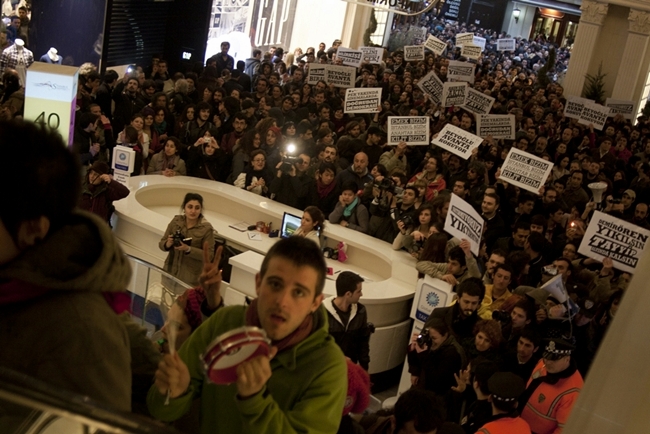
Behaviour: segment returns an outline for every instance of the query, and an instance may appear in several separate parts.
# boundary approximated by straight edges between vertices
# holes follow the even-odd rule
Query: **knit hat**
[[[370,398],[370,379],[368,373],[358,365],[354,363],[348,358],[346,358],[348,373],[348,389],[343,411],[343,415],[346,415],[351,412],[354,413],[361,413],[368,407]]]
[[[176,302],[183,310],[188,319],[188,323],[193,331],[200,326],[203,320],[201,309],[201,305],[206,298],[205,292],[202,288],[198,287],[197,288],[189,289],[177,298]]]

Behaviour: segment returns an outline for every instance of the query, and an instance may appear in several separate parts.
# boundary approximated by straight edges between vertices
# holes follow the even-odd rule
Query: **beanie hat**
[[[368,407],[370,398],[370,379],[368,373],[358,365],[354,363],[348,358],[346,358],[348,373],[348,387],[347,394],[343,411],[343,415],[346,415],[351,412],[354,413],[361,413]]]

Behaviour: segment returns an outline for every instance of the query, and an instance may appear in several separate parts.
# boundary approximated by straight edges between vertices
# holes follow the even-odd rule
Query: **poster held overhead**
[[[609,115],[610,109],[609,107],[605,107],[595,103],[591,102],[586,104],[585,104],[578,120],[578,124],[587,125],[592,124],[595,129],[602,131]]]
[[[477,118],[477,135],[483,138],[490,136],[496,139],[505,139],[514,140],[516,133],[516,121],[514,115],[479,115]]]
[[[459,106],[464,106],[467,93],[468,87],[467,83],[463,82],[447,82],[443,84],[442,100],[442,104],[444,107]]]
[[[442,82],[434,71],[430,71],[428,74],[418,81],[417,86],[432,100],[434,104],[438,104],[442,101],[443,86]]]
[[[606,107],[610,108],[609,117],[613,117],[617,114],[621,114],[626,119],[633,120],[635,113],[634,109],[635,105],[633,101],[613,99],[611,98],[607,98],[605,104]]]
[[[448,211],[444,227],[444,231],[457,238],[461,239],[466,239],[470,242],[472,254],[479,256],[480,243],[484,225],[484,219],[473,207],[458,196],[452,193]]]
[[[405,142],[409,145],[429,145],[429,117],[425,116],[401,116],[399,117],[389,116],[387,126],[388,145],[396,145],[401,142]]]
[[[432,35],[429,35],[424,45],[428,49],[434,53],[439,56],[444,52],[447,47],[447,43],[439,39]]]
[[[470,32],[466,32],[468,33],[460,33],[456,35],[456,46],[461,46],[468,43],[472,44],[474,41],[474,34]]]
[[[432,144],[448,150],[466,160],[471,156],[472,150],[478,147],[482,143],[483,139],[473,134],[467,132],[449,123],[438,133],[437,137],[432,140]]]
[[[381,98],[382,88],[347,88],[345,96],[344,109],[344,113],[375,113],[379,111],[378,107],[381,105]]]
[[[564,110],[564,116],[568,118],[579,119],[584,107],[584,105],[592,102],[592,100],[574,96],[567,96],[567,101]]]
[[[335,65],[326,65],[326,79],[327,83],[336,87],[347,88],[351,88],[355,86],[356,74],[356,68],[352,67]]]
[[[467,43],[462,46],[461,51],[461,56],[476,60],[480,57],[482,50],[480,46],[473,44]]]
[[[551,161],[544,160],[526,152],[513,147],[510,151],[501,169],[500,179],[538,195],[540,189],[544,184],[554,165]]]
[[[382,60],[384,51],[384,47],[360,47],[360,49],[363,54],[362,60],[366,63],[371,64],[380,64]]]
[[[424,45],[418,45],[416,46],[404,46],[404,61],[419,61],[425,59],[424,50]]]
[[[465,101],[463,107],[469,111],[475,114],[480,115],[489,113],[495,101],[494,98],[472,88],[468,88],[467,91]]]
[[[307,79],[307,84],[314,85],[319,81],[323,80],[327,81],[327,69],[328,65],[321,65],[312,63],[309,67]]]
[[[336,58],[342,61],[343,65],[352,66],[357,68],[361,65],[363,56],[363,52],[360,50],[353,50],[348,48],[338,47],[336,54]]]
[[[474,83],[475,77],[475,64],[459,61],[449,61],[447,76],[449,80],[458,82],[461,81],[472,83]]]
[[[513,38],[505,38],[501,39],[497,39],[497,51],[514,51],[515,49],[515,39]]]

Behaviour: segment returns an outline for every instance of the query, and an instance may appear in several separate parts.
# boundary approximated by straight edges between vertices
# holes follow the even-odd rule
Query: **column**
[[[631,9],[628,18],[629,24],[628,35],[623,55],[612,94],[612,98],[624,100],[634,100],[634,93],[641,69],[650,36],[650,14],[646,12]]]
[[[602,25],[607,14],[608,6],[609,5],[588,0],[583,0],[581,7],[582,13],[566,76],[563,82],[564,94],[579,96],[582,94],[585,79]]]

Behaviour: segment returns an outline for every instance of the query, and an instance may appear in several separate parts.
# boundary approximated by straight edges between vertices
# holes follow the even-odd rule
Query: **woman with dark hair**
[[[402,248],[406,249],[411,255],[417,259],[426,241],[434,229],[433,210],[432,205],[426,204],[420,207],[414,214],[413,221],[409,226],[401,225],[400,230],[393,242],[393,249],[398,250]]]
[[[217,181],[224,181],[228,174],[224,173],[227,169],[228,157],[224,150],[220,148],[216,138],[219,129],[213,128],[208,131],[205,136],[188,149],[187,172],[189,176]]]
[[[260,134],[255,130],[250,130],[243,135],[236,143],[233,148],[232,168],[228,183],[233,183],[236,178],[250,165],[251,153],[256,150],[260,149],[261,143]]]
[[[160,174],[168,177],[179,176],[185,176],[187,173],[185,163],[180,157],[179,154],[182,146],[180,140],[175,137],[170,137],[166,142],[164,148],[159,152],[153,156],[147,170],[146,174]]]
[[[323,211],[324,215],[329,216],[336,206],[340,193],[337,191],[335,179],[336,175],[336,167],[333,163],[325,162],[321,162],[316,172],[316,196],[314,203]]]
[[[179,137],[184,137],[186,136],[189,124],[195,119],[197,110],[195,104],[191,104],[184,108],[181,115],[176,124],[175,135]]]
[[[296,131],[296,126],[294,122],[292,121],[287,121],[289,122],[285,122],[282,128],[282,133],[285,139],[285,141],[288,141],[293,140],[297,138]]]
[[[214,231],[212,225],[203,217],[203,199],[201,195],[194,193],[187,193],[182,204],[182,214],[175,216],[169,224],[159,243],[160,249],[169,253],[165,261],[164,270],[173,276],[195,287],[199,285],[198,279],[203,267],[203,246],[205,242],[210,246],[214,246]]]
[[[234,182],[235,187],[241,188],[258,195],[268,196],[270,186],[272,179],[272,173],[266,168],[266,153],[261,150],[256,150],[251,153],[250,158],[251,164],[245,168],[243,172],[238,175]]]
[[[149,151],[150,156],[155,154],[161,151],[164,146],[164,141],[160,142],[159,135],[153,127],[155,114],[155,110],[149,106],[145,106],[142,110],[143,122],[143,126],[142,131],[150,138]]]
[[[433,199],[438,193],[446,188],[446,182],[442,173],[443,169],[443,166],[439,157],[435,155],[429,155],[424,162],[423,170],[412,177],[409,181],[409,185],[420,179],[426,180],[427,184],[426,200],[429,201]]]
[[[363,233],[367,233],[369,228],[369,214],[367,209],[356,195],[357,187],[355,183],[348,183],[343,185],[340,196],[335,208],[329,215],[329,221],[333,224],[337,224]]]
[[[315,206],[308,206],[304,211],[301,221],[301,225],[293,234],[293,236],[301,236],[312,240],[320,246],[320,238],[319,236],[323,229],[325,224],[325,217],[321,210]]]
[[[310,84],[304,83],[301,89],[301,97],[299,105],[299,107],[304,107],[311,103],[311,99],[312,91],[312,87]]]

